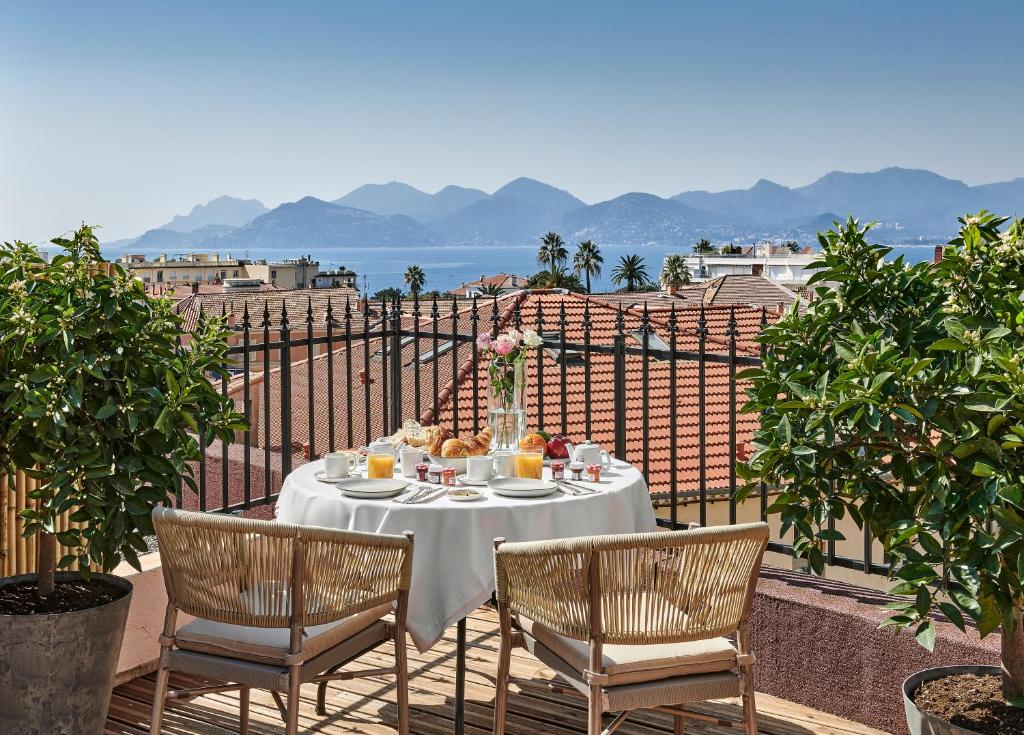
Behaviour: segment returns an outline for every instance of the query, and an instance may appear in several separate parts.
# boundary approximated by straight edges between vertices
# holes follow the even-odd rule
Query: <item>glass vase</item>
[[[499,357],[494,357],[488,366],[488,424],[493,432],[490,451],[501,450],[514,450],[518,449],[520,439],[526,434],[525,358],[506,359]]]

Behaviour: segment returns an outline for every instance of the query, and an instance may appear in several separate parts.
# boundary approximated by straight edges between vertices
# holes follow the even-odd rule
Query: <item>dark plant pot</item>
[[[127,594],[119,599],[98,607],[67,613],[23,615],[0,615],[0,732],[22,735],[95,735],[103,732],[115,673],[131,599],[132,584],[117,576],[95,574],[92,578],[98,578],[125,590]],[[0,586],[35,580],[35,575],[20,575],[1,579]],[[78,578],[76,573],[57,573],[56,581]]]
[[[912,699],[912,695],[922,683],[950,676],[962,674],[991,675],[1001,676],[1001,669],[996,666],[976,665],[978,666],[954,666],[931,668],[913,674],[904,681],[902,690],[909,732],[913,735],[979,735],[976,731],[970,730],[957,726],[919,709]]]

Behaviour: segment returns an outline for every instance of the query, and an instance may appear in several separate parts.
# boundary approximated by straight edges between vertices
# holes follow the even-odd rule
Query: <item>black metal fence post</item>
[[[393,431],[400,429],[403,423],[403,382],[402,331],[401,327],[402,319],[400,299],[396,299],[393,306],[392,316],[391,359],[391,426]]]
[[[626,357],[624,317],[620,304],[616,317],[613,356],[613,392],[615,425],[614,434],[615,456],[621,460],[626,460],[627,448],[626,414]]]

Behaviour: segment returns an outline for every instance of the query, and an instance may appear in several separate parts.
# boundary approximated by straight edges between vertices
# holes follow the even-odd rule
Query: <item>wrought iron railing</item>
[[[641,469],[649,483],[662,527],[676,528],[691,520],[702,524],[766,518],[773,489],[763,486],[742,505],[736,502],[736,465],[757,419],[741,413],[745,386],[735,377],[744,367],[760,365],[764,348],[753,339],[770,317],[766,308],[683,306],[662,299],[636,309],[588,298],[545,292],[523,292],[511,296],[446,302],[330,303],[318,319],[310,302],[305,314],[288,314],[284,304],[271,316],[272,294],[253,315],[246,300],[231,320],[233,377],[220,379],[220,388],[247,417],[251,426],[230,445],[201,446],[206,459],[196,467],[198,494],[183,497],[184,506],[215,512],[259,511],[276,500],[284,477],[298,464],[339,449],[354,448],[397,430],[409,417],[448,423],[455,434],[480,430],[486,423],[485,367],[474,345],[483,330],[493,335],[509,327],[535,329],[544,341],[530,361],[530,427],[595,438]],[[839,553],[836,541],[827,541],[826,558],[831,565],[872,573],[885,573],[866,531],[861,555]],[[792,555],[792,545],[776,538],[769,550]],[[711,516],[725,505],[724,519]],[[556,315],[543,311],[556,304]]]

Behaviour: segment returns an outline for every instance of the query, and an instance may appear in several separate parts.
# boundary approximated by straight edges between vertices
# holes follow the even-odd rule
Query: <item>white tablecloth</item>
[[[277,519],[283,522],[389,534],[410,530],[415,533],[413,575],[408,614],[408,630],[419,651],[426,651],[442,637],[444,630],[484,603],[494,591],[493,540],[499,536],[511,541],[545,540],[589,535],[654,531],[656,524],[648,490],[641,473],[625,463],[613,462],[613,470],[603,472],[598,495],[570,496],[558,493],[543,498],[517,499],[497,496],[484,487],[485,499],[473,502],[456,502],[443,498],[426,504],[406,505],[387,500],[356,499],[343,496],[333,485],[318,482],[313,473],[324,468],[322,461],[313,461],[296,470],[286,478],[276,508]]]

